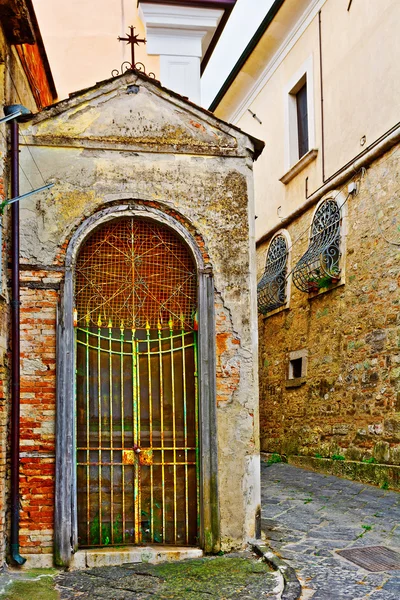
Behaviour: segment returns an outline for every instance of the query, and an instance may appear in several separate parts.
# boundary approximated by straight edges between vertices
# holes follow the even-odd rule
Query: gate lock
[[[138,459],[139,464],[144,466],[153,464],[153,449],[143,449],[139,448],[135,443],[133,449],[126,450],[126,449],[122,451],[122,461],[124,465],[134,465]]]

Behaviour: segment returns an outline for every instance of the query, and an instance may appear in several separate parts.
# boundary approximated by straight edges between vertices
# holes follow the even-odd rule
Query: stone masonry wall
[[[338,454],[354,460],[373,459],[379,462],[400,464],[400,248],[383,239],[399,242],[400,187],[399,150],[398,146],[372,164],[358,180],[358,194],[349,198],[346,204],[345,233],[345,251],[342,260],[342,281],[332,289],[320,292],[313,297],[296,289],[292,282],[289,308],[268,317],[259,317],[260,351],[260,398],[261,446],[264,451],[327,457]],[[292,241],[302,236],[293,246],[291,260],[294,266],[308,246],[308,229],[314,210],[309,210],[288,227]],[[308,371],[303,383],[297,387],[288,387],[289,352],[308,349]],[[268,241],[258,251],[259,277],[263,270]],[[347,183],[342,189],[346,198]]]

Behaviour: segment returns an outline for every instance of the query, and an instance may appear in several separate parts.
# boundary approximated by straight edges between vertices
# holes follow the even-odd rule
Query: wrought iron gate
[[[195,325],[196,291],[195,269],[188,251],[176,235],[166,227],[144,221],[125,218],[101,228],[87,241],[78,258],[76,274],[76,358],[78,533],[80,547],[151,543],[188,545],[196,543],[198,534],[199,447],[198,431],[197,346]]]

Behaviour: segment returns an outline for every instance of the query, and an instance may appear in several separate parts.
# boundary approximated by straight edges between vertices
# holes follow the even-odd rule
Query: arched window
[[[288,270],[288,242],[284,234],[279,234],[272,239],[268,250],[266,260],[264,273],[257,287],[258,308],[259,314],[266,314],[286,304],[286,278]]]
[[[333,283],[337,283],[340,279],[340,264],[341,252],[340,248],[341,236],[341,223],[342,219],[341,208],[335,199],[329,198],[321,203],[315,212],[311,228],[310,240],[308,249],[298,262],[293,271],[293,282],[298,289],[304,292],[315,292],[322,288],[328,287]]]

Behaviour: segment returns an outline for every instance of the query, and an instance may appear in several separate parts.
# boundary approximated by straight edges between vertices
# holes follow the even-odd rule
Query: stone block
[[[400,417],[392,417],[394,418],[386,419],[384,422],[384,431],[386,436],[393,438],[400,441]]]
[[[386,463],[389,461],[390,455],[390,446],[388,442],[382,441],[378,441],[374,446],[373,455],[377,462],[380,463]]]
[[[35,569],[39,569],[43,568],[44,569],[51,568],[54,566],[53,561],[53,557],[52,553],[45,554],[37,553],[39,554],[26,553],[21,551],[22,556],[27,560],[20,568],[24,570]]]
[[[350,426],[347,424],[341,423],[343,424],[337,424],[332,427],[332,431],[333,435],[347,435],[350,429]]]
[[[381,352],[384,348],[387,336],[387,332],[381,329],[377,329],[368,334],[365,339],[366,343],[371,346],[371,352],[375,354]]]
[[[180,548],[169,546],[148,546],[146,547],[135,547],[115,548],[108,547],[104,548],[86,550],[85,555],[85,566],[88,568],[110,566],[116,566],[128,563],[148,563],[155,564],[161,562],[170,562],[187,559],[200,558],[203,556],[203,551],[198,548]],[[80,558],[78,564],[83,564],[83,560]],[[84,568],[79,566],[73,568]]]

